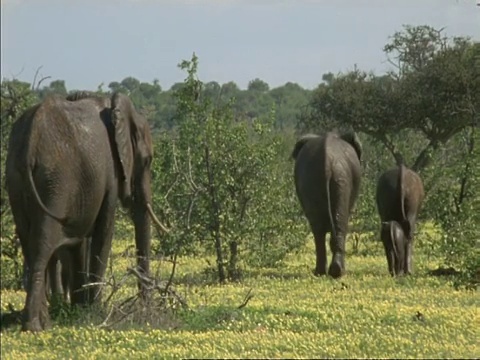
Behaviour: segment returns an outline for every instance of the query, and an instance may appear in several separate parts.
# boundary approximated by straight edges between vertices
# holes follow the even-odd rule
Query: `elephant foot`
[[[50,317],[48,312],[48,308],[45,303],[39,311],[37,316],[33,316],[24,308],[23,312],[22,325],[21,331],[39,332],[50,328]]]
[[[338,258],[335,256],[331,263],[329,268],[328,273],[331,277],[336,279],[341,277],[343,276],[345,271],[344,268],[343,264],[343,260]]]
[[[37,317],[30,321],[27,321],[23,322],[21,331],[37,332],[40,332],[44,330],[44,328],[41,323],[39,318]]]
[[[327,275],[327,273],[325,269],[321,270],[320,270],[316,268],[312,271],[314,276],[318,277]]]

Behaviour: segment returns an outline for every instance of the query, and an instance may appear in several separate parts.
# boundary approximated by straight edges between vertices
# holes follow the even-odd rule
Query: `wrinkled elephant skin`
[[[345,273],[345,240],[348,229],[348,221],[358,195],[361,177],[361,167],[360,163],[362,147],[358,137],[353,133],[340,134],[329,132],[323,136],[311,135],[305,135],[296,142],[292,155],[295,160],[294,176],[297,195],[305,215],[309,223],[315,239],[316,259],[315,275],[327,275],[326,232],[330,233],[330,247],[333,257],[327,273],[334,278],[340,278]]]
[[[148,123],[135,109],[131,101],[126,95],[115,93],[109,98],[78,92],[67,97],[49,96],[42,102],[28,109],[14,124],[10,136],[6,167],[6,183],[13,216],[29,273],[27,292],[22,330],[41,331],[48,326],[45,276],[51,260],[58,249],[69,249],[70,275],[66,274],[72,303],[87,304],[96,300],[101,290],[96,286],[88,287],[89,291],[82,291],[86,283],[100,281],[104,277],[113,237],[115,210],[118,200],[130,210],[135,228],[135,236],[139,266],[142,271],[149,273],[150,229],[150,216],[147,208],[152,202],[150,165],[153,157],[153,147]],[[82,249],[87,238],[91,238],[88,260]],[[87,262],[89,278],[85,276]]]

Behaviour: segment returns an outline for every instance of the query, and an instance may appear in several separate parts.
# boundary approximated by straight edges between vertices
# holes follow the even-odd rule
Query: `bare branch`
[[[38,83],[35,90],[38,90],[42,82],[46,80],[51,78],[51,76],[44,76],[46,77],[42,77]]]
[[[36,80],[39,73],[39,72],[43,66],[42,64],[41,66],[39,66],[36,70],[33,81],[31,85],[31,90],[34,91],[35,89]]]
[[[249,301],[253,298],[253,295],[251,294],[253,289],[251,288],[246,295],[243,301],[237,308],[237,309],[241,309],[247,305]]]

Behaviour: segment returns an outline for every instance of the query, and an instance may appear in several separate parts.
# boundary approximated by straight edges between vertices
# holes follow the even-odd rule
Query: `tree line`
[[[154,187],[156,211],[173,230],[156,245],[156,251],[167,256],[207,253],[216,255],[215,270],[220,281],[240,278],[243,266],[275,266],[289,252],[304,245],[306,225],[294,193],[290,155],[296,136],[308,132],[322,133],[328,130],[354,130],[359,134],[364,146],[363,175],[360,196],[353,216],[351,230],[367,235],[365,242],[378,240],[379,223],[374,197],[377,177],[389,167],[402,163],[420,173],[425,184],[427,197],[420,215],[422,221],[431,221],[442,230],[439,238],[424,238],[416,246],[443,258],[445,264],[455,266],[470,281],[477,281],[480,267],[479,241],[480,187],[479,113],[480,107],[480,44],[466,37],[447,37],[443,31],[425,25],[405,27],[392,35],[383,50],[393,70],[379,76],[357,68],[344,73],[326,73],[314,90],[306,90],[294,82],[272,89],[261,79],[253,79],[244,91],[234,83],[203,82],[197,77],[198,59],[195,55],[178,66],[187,73],[185,80],[164,91],[157,80],[147,84],[131,77],[109,83],[107,90],[102,83],[95,91],[106,96],[113,91],[125,92],[148,120],[155,134]],[[15,79],[4,79],[1,84],[2,164],[3,170],[9,128],[22,111],[51,94],[65,95],[69,93],[63,80],[56,80],[41,88]],[[14,236],[2,230],[2,261],[13,262],[19,257],[14,246],[4,246],[4,240]],[[1,193],[2,229],[11,229],[7,198]]]
[[[232,105],[236,118],[253,119],[267,115],[274,107],[276,113],[275,122],[276,126],[282,128],[291,128],[295,126],[296,120],[302,110],[307,104],[311,90],[305,89],[295,83],[289,82],[281,86],[271,89],[267,83],[259,78],[255,78],[248,83],[247,89],[243,90],[233,81],[222,84],[212,81],[202,84],[201,96],[220,106],[228,103],[234,97],[236,102]],[[162,89],[161,84],[156,79],[151,82],[142,82],[133,77],[127,77],[120,81],[111,81],[106,88],[101,83],[95,91],[100,94],[107,94],[117,91],[127,94],[148,119],[153,130],[170,129],[176,125],[176,104],[175,93],[185,86],[184,82],[175,83],[167,90]],[[50,94],[66,95],[77,90],[67,90],[65,80],[53,80],[47,86],[34,90],[40,101]]]

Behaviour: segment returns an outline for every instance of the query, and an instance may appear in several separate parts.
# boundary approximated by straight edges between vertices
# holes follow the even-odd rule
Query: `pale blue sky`
[[[327,1],[275,0],[94,0],[2,0],[1,69],[3,78],[15,77],[31,83],[37,67],[42,65],[41,75],[65,80],[68,89],[94,89],[102,82],[121,81],[126,75],[150,82],[157,77],[163,89],[168,89],[172,84],[183,80],[184,74],[175,66],[183,59],[190,59],[193,51],[199,56],[200,80],[224,82],[233,80],[243,89],[249,81],[257,77],[276,87],[290,81],[311,89],[320,83],[322,74],[350,70],[355,63],[362,69],[382,73],[387,67],[382,48],[394,31],[401,29],[402,24],[419,25],[426,24],[436,27],[446,27],[446,35],[468,35],[480,41],[480,7],[477,0],[334,0]]]

